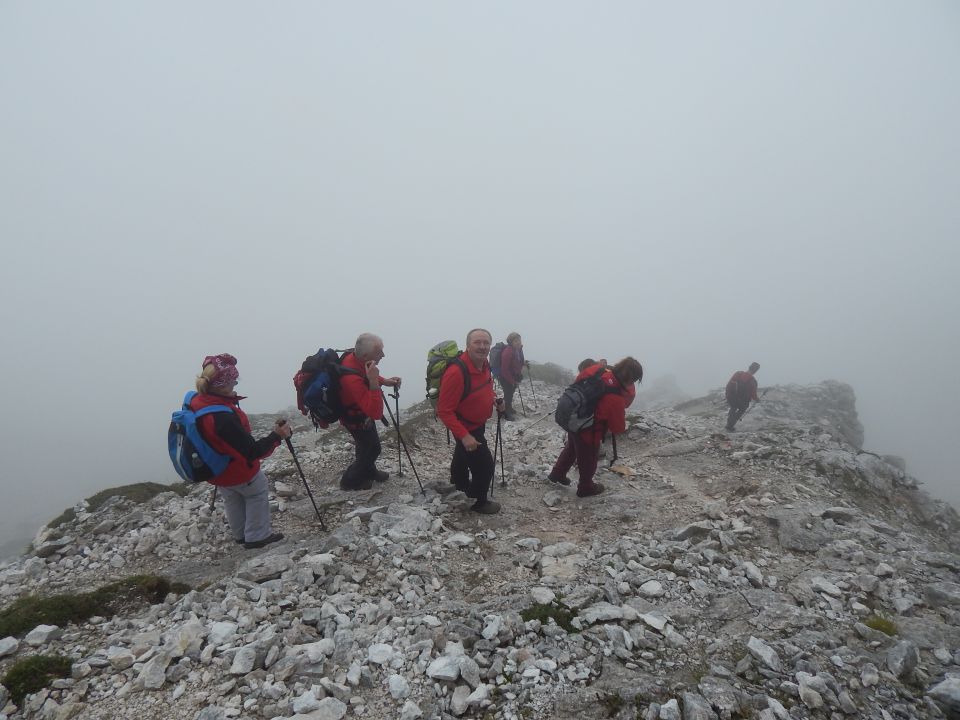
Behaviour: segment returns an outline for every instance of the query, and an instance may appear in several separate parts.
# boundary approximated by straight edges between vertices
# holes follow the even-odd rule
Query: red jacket
[[[726,397],[729,403],[739,402],[741,404],[745,405],[752,401],[758,401],[758,396],[757,392],[758,386],[756,378],[750,373],[746,371],[736,371],[728,382],[725,392]]]
[[[364,364],[354,353],[350,352],[344,355],[341,361],[341,366],[359,374],[348,373],[341,375],[339,383],[340,392],[339,397],[342,404],[347,410],[347,416],[341,419],[341,424],[347,427],[355,427],[367,418],[377,421],[383,417],[383,399],[379,385],[375,388],[371,389],[368,385]]]
[[[501,368],[500,370],[501,378],[510,384],[515,385],[519,384],[522,378],[522,372],[524,364],[523,349],[516,350],[508,343],[501,353]]]
[[[483,426],[493,413],[494,391],[489,363],[485,361],[482,368],[478,370],[470,359],[466,351],[457,356],[466,368],[470,379],[470,393],[462,399],[464,387],[464,375],[462,369],[452,362],[448,366],[442,377],[436,415],[451,432],[458,441],[471,431]]]
[[[632,403],[636,393],[635,386],[624,387],[609,368],[602,369],[602,381],[610,391],[602,396],[594,413],[594,423],[591,427],[579,432],[579,437],[588,444],[597,447],[602,443],[605,433],[620,434],[626,430],[625,411],[627,406]],[[602,366],[598,363],[585,369],[576,376],[577,382],[600,371]]]
[[[196,410],[213,405],[225,405],[233,410],[229,413],[212,413],[199,418],[198,425],[201,435],[216,452],[230,456],[230,461],[223,473],[210,481],[214,485],[226,487],[239,485],[249,481],[260,471],[260,460],[271,455],[281,442],[281,438],[273,431],[259,441],[252,438],[250,424],[246,415],[239,407],[240,396],[230,397],[207,393],[202,395],[198,393],[190,402],[191,409]]]

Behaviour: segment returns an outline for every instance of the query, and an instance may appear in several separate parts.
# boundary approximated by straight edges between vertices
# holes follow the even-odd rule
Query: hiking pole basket
[[[397,431],[397,436],[402,448],[408,459],[410,465],[413,470],[414,474],[420,488],[421,493],[425,496],[425,490],[420,479],[415,465],[410,454],[406,443],[400,430],[399,424],[391,409],[386,399],[386,395],[381,387],[381,394],[388,413]]]
[[[402,449],[400,441],[400,429],[399,427],[400,413],[398,405],[399,391],[399,387],[394,387],[393,392],[389,395],[394,399],[395,415],[397,420],[396,427],[398,442],[397,448],[398,454],[398,476],[403,477],[402,458]]]
[[[292,456],[296,467],[306,489],[307,493],[315,511],[322,530],[327,530],[322,516],[317,506],[313,495],[302,469],[290,438],[289,437],[284,440]]]

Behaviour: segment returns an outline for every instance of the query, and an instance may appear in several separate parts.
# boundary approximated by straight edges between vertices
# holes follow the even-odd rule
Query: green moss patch
[[[565,606],[562,602],[555,601],[547,604],[535,604],[520,612],[521,618],[526,622],[534,619],[538,620],[543,624],[548,624],[551,619],[568,633],[577,633],[571,622],[576,615],[576,612]]]
[[[47,597],[33,596],[23,596],[0,612],[0,637],[21,636],[41,624],[50,624],[62,627],[70,623],[80,623],[94,616],[111,617],[121,611],[143,605],[160,603],[169,592],[184,593],[191,588],[181,583],[173,583],[162,577],[150,575],[140,575],[126,578],[109,584],[88,593],[52,595]]]
[[[25,696],[43,689],[56,679],[69,677],[71,673],[72,662],[66,657],[55,655],[35,655],[21,659],[12,666],[0,681],[9,691],[12,700],[19,706]]]

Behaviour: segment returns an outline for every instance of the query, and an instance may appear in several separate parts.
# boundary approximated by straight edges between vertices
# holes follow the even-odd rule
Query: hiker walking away
[[[225,515],[235,541],[250,549],[260,548],[283,539],[283,534],[272,530],[270,515],[267,478],[260,468],[260,460],[272,454],[283,440],[291,436],[292,429],[285,419],[277,420],[271,432],[259,440],[253,438],[248,418],[239,406],[240,400],[246,399],[235,392],[239,377],[235,358],[227,353],[208,357],[203,360],[201,373],[196,380],[197,393],[190,402],[190,408],[195,411],[212,405],[228,406],[231,411],[204,415],[198,419],[198,427],[202,436],[214,451],[231,457],[225,470],[209,481],[218,488],[223,498]]]
[[[733,432],[736,424],[745,413],[751,401],[758,402],[758,385],[754,375],[760,367],[758,363],[752,362],[747,371],[738,371],[734,373],[728,382],[725,389],[725,395],[729,408],[726,424],[726,431]]]
[[[486,421],[491,417],[495,406],[499,413],[503,411],[503,400],[495,398],[490,367],[487,359],[493,338],[488,330],[478,328],[470,331],[466,339],[466,350],[450,363],[442,376],[436,415],[450,431],[456,440],[450,468],[452,484],[475,500],[470,510],[484,514],[497,514],[501,506],[487,497],[495,471],[494,460],[485,438]]]
[[[578,432],[568,432],[565,444],[548,478],[551,482],[567,486],[572,482],[566,475],[575,462],[578,466],[579,480],[576,495],[581,498],[600,494],[606,488],[593,480],[598,464],[600,447],[607,431],[615,435],[625,432],[626,427],[625,412],[636,396],[635,383],[642,381],[643,369],[638,360],[628,356],[609,368],[603,361],[586,367],[575,377],[577,382],[599,373],[605,390],[594,411],[592,426]]]
[[[376,468],[376,461],[382,450],[376,422],[383,417],[383,397],[380,386],[399,387],[402,380],[398,377],[381,377],[377,364],[384,357],[383,342],[379,336],[369,333],[363,333],[357,338],[353,351],[345,353],[341,360],[341,367],[345,370],[340,377],[340,400],[345,410],[340,422],[354,439],[356,448],[355,461],[345,469],[340,481],[341,489],[349,491],[370,489],[375,481],[382,482],[388,480],[389,474]]]
[[[524,359],[522,337],[516,332],[511,332],[506,339],[506,346],[502,349],[499,379],[504,391],[504,408],[503,419],[509,421],[516,421],[512,403],[515,392],[522,380],[522,371],[526,363]]]

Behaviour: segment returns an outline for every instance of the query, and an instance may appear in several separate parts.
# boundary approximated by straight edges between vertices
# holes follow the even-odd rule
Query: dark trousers
[[[558,479],[563,478],[576,462],[578,467],[579,477],[579,485],[591,485],[598,466],[599,454],[599,447],[595,446],[581,438],[579,433],[568,433],[567,439],[559,457],[556,462],[550,476]]]
[[[354,485],[368,479],[373,479],[376,471],[376,461],[381,453],[381,444],[376,426],[372,421],[359,428],[347,428],[355,441],[356,449],[355,461],[345,469],[341,479],[341,485],[347,487]]]
[[[744,414],[749,406],[749,399],[745,403],[738,400],[735,403],[731,404],[728,414],[726,426],[727,430],[733,430],[736,424]]]
[[[469,433],[479,442],[479,448],[468,453],[459,440],[456,443],[450,468],[451,481],[456,487],[481,503],[486,501],[489,488],[494,475],[495,469],[493,457],[485,439],[485,425]]]
[[[501,377],[500,382],[504,392],[505,414],[513,417],[513,408],[512,404],[514,395],[518,385],[513,384]]]

